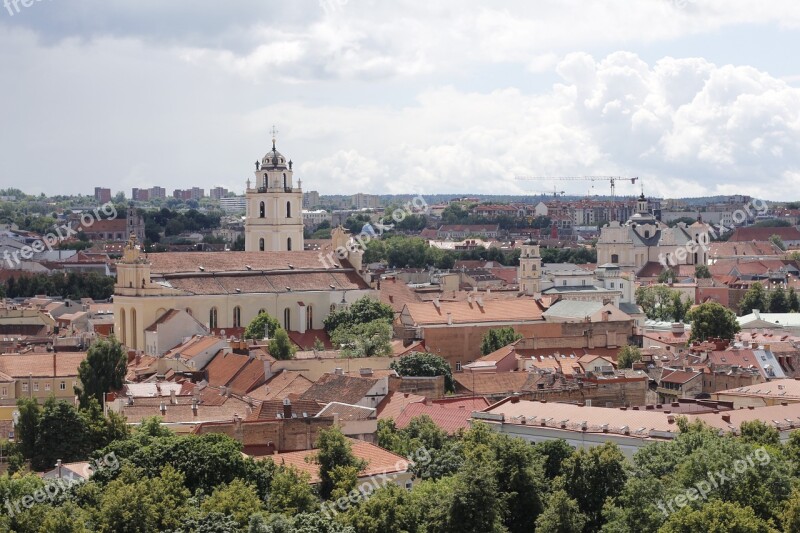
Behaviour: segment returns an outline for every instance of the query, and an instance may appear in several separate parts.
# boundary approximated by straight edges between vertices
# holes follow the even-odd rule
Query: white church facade
[[[612,263],[625,270],[638,271],[650,262],[666,264],[671,266],[683,264],[690,265],[704,265],[708,263],[709,226],[699,221],[688,226],[683,223],[670,227],[656,219],[649,208],[648,202],[642,194],[637,201],[636,213],[626,222],[613,221],[601,228],[600,235],[597,244],[597,264]]]
[[[114,296],[115,332],[122,343],[132,350],[145,350],[145,330],[172,309],[184,310],[212,331],[238,332],[261,312],[266,312],[277,319],[287,331],[303,334],[310,330],[321,330],[325,318],[334,310],[366,296],[378,298],[377,292],[365,280],[362,264],[363,251],[347,244],[350,236],[340,229],[334,232],[333,244],[347,250],[347,258],[321,262],[319,251],[303,251],[301,189],[292,185],[292,163],[275,150],[273,139],[273,148],[257,166],[257,187],[247,186],[246,251],[145,253],[140,247],[138,239],[132,235],[117,266],[117,279]]]

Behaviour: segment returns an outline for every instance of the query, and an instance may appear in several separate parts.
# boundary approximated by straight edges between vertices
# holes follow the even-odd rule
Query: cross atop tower
[[[276,137],[278,133],[278,131],[275,126],[276,125],[273,125],[271,131],[270,131],[272,135],[273,151],[275,148]]]

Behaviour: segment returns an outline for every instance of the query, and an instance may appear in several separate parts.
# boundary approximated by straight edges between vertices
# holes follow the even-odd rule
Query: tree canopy
[[[704,340],[710,338],[732,339],[741,329],[736,319],[736,315],[731,311],[720,304],[715,302],[706,302],[691,310],[686,316],[691,323],[691,340]]]
[[[93,342],[87,353],[87,357],[80,364],[78,370],[78,377],[81,385],[75,387],[82,407],[86,408],[93,397],[101,406],[104,402],[104,395],[109,392],[119,390],[122,386],[127,370],[127,357],[121,345],[114,336],[104,339],[98,339]]]
[[[444,376],[446,392],[455,392],[455,384],[452,375],[452,371],[448,362],[440,356],[425,352],[413,352],[403,356],[397,361],[393,361],[390,366],[394,370],[401,376],[418,377]]]
[[[522,335],[516,332],[513,327],[504,327],[491,329],[483,335],[481,346],[481,351],[483,355],[487,355],[522,338]]]

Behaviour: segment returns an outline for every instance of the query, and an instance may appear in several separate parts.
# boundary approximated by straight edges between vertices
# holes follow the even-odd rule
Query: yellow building
[[[259,312],[266,312],[277,319],[286,330],[302,333],[323,328],[323,320],[336,308],[353,302],[364,296],[378,297],[360,275],[361,251],[349,253],[350,260],[322,261],[319,252],[184,252],[143,254],[133,236],[125,249],[123,257],[117,265],[117,279],[114,298],[115,331],[123,344],[134,350],[145,350],[145,329],[171,309],[183,309],[207,327],[212,329],[245,327]]]

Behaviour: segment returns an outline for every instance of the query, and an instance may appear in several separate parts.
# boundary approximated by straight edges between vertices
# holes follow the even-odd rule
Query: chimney
[[[160,404],[160,411],[162,416],[164,416],[165,415],[167,410],[166,405],[163,401]]]
[[[686,331],[685,330],[683,323],[679,322],[675,322],[671,324],[671,330],[673,334],[682,334]]]
[[[373,375],[373,371],[372,368],[361,368],[359,371],[360,376],[365,377],[369,377]]]
[[[452,313],[448,311],[447,316],[447,323],[448,325],[452,325],[453,323]]]
[[[670,414],[669,416],[668,414],[667,420],[669,424],[673,424],[675,422],[675,418],[674,415]]]
[[[176,393],[174,388],[171,388],[170,391],[170,403],[173,405],[177,405],[177,398]]]
[[[731,421],[731,415],[729,414],[722,414],[722,420],[727,423],[730,423]]]
[[[291,402],[289,398],[284,398],[283,401],[283,418],[286,419],[291,419],[292,417],[292,407]]]
[[[340,367],[336,367],[334,370],[334,374],[336,375],[340,375],[340,376],[344,374],[343,370],[344,369]]]
[[[198,402],[197,398],[192,398],[192,410],[193,416],[195,416],[196,417],[198,413]]]

